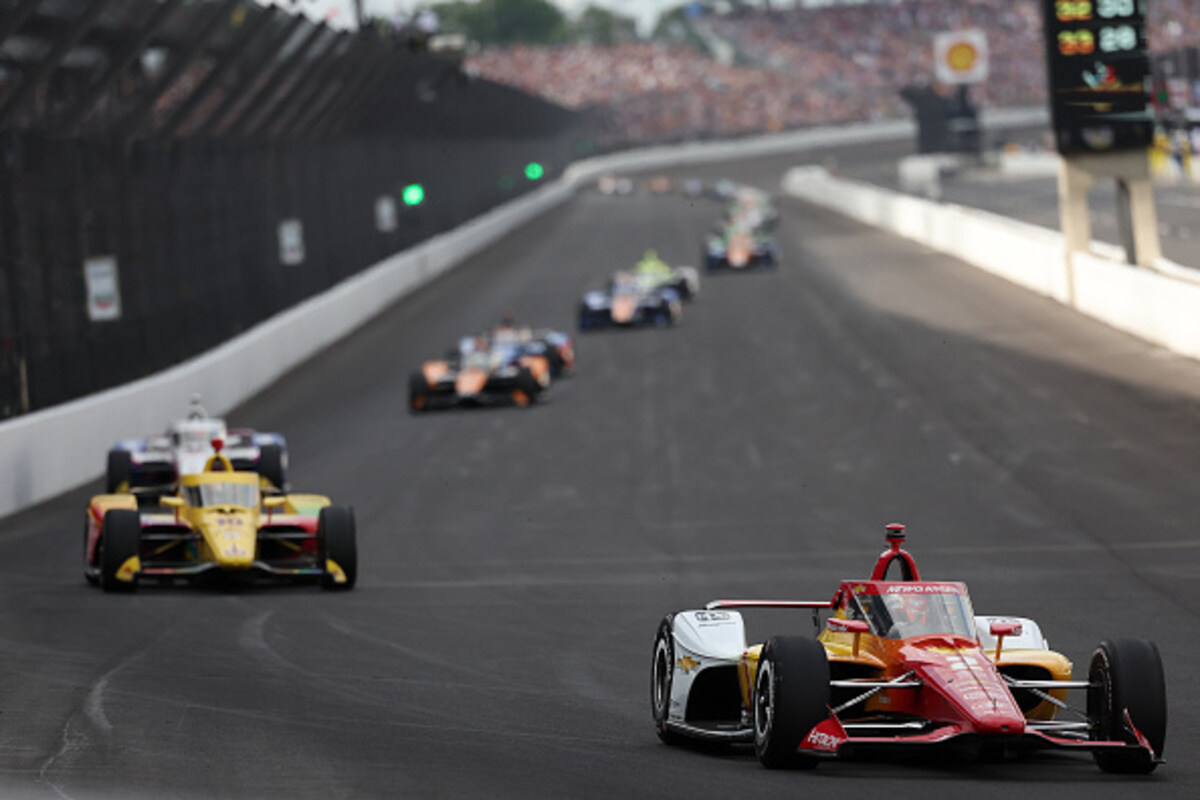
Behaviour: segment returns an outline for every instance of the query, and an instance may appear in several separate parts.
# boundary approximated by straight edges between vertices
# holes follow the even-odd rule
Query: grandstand
[[[802,0],[798,3],[708,7],[687,21],[704,34],[699,39],[726,42],[736,55],[728,67],[699,51],[656,43],[630,43],[611,48],[576,45],[553,48],[488,49],[469,58],[466,66],[475,74],[537,94],[571,108],[603,108],[610,139],[624,143],[742,133],[902,116],[909,112],[897,93],[906,86],[933,82],[933,35],[941,31],[978,27],[989,33],[990,70],[988,80],[972,89],[973,99],[983,106],[1008,107],[1043,105],[1047,95],[1039,3],[1035,0],[840,0]],[[1152,50],[1163,52],[1200,42],[1200,5],[1192,0],[1158,0],[1150,6],[1148,32]]]

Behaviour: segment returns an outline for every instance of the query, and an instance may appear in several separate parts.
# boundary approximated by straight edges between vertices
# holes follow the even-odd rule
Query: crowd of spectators
[[[706,13],[690,22],[705,35],[730,43],[737,54],[736,66],[721,65],[705,54],[681,45],[630,42],[607,48],[590,45],[485,50],[468,58],[467,67],[483,77],[538,94],[569,108],[597,108],[612,140],[626,143],[742,133],[902,116],[910,113],[898,93],[902,87],[934,83],[933,37],[937,32],[979,27],[988,34],[989,79],[971,89],[971,98],[983,107],[1015,107],[1045,104],[1046,84],[1040,4],[1037,0],[905,0],[901,2],[775,10],[743,8],[721,15]],[[1151,49],[1160,51],[1200,42],[1200,3],[1195,0],[1155,0],[1147,26]]]
[[[728,134],[799,126],[816,110],[817,97],[792,91],[793,75],[747,67],[722,65],[689,46],[654,43],[626,43],[609,47],[586,45],[546,48],[518,47],[488,50],[468,58],[466,68],[483,77],[538,94],[558,104],[575,109],[602,106],[605,126],[615,138],[622,133],[633,142],[717,133]]]

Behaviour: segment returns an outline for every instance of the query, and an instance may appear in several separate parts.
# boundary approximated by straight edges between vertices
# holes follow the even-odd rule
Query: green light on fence
[[[420,205],[425,198],[425,191],[422,185],[418,184],[411,184],[404,187],[402,191],[402,199],[405,205],[410,207]]]
[[[524,173],[526,178],[532,181],[538,180],[544,176],[545,171],[542,165],[536,162],[530,162],[525,168]]]

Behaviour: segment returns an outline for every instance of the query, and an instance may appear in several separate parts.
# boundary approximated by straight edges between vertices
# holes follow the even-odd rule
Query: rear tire
[[[104,516],[100,540],[98,559],[101,573],[100,578],[101,588],[106,592],[134,592],[137,587],[137,577],[128,582],[119,580],[116,574],[129,558],[139,555],[141,532],[140,516],[137,511],[122,509],[108,510]]]
[[[656,732],[662,742],[673,745],[679,743],[683,737],[667,727],[675,661],[672,628],[673,614],[667,614],[661,622],[655,638],[652,664],[651,703]]]
[[[428,409],[428,395],[427,393],[428,385],[423,374],[415,373],[409,378],[409,389],[408,406],[411,413],[419,413]]]
[[[99,585],[100,581],[99,575],[93,571],[96,566],[89,561],[88,546],[88,538],[90,523],[90,512],[85,512],[83,531],[83,548],[84,576],[86,581],[91,585],[95,586]]]
[[[132,455],[128,450],[115,449],[109,451],[107,457],[106,480],[106,492],[112,494],[121,491],[128,491],[132,475]]]
[[[755,680],[754,703],[755,749],[760,762],[767,768],[814,768],[817,763],[817,757],[799,754],[797,750],[802,738],[816,725],[827,718],[830,695],[830,672],[824,647],[816,640],[799,637],[773,637],[762,648]]]
[[[346,578],[345,583],[335,583],[332,573],[324,572],[321,578],[321,587],[330,590],[348,590],[353,588],[356,582],[357,567],[356,524],[352,509],[338,506],[326,506],[319,511],[317,534],[317,549],[320,568],[325,571],[327,560],[332,560],[341,568]]]
[[[542,387],[529,369],[522,367],[516,379],[516,384],[511,395],[514,405],[521,407],[530,407],[538,402]]]
[[[277,444],[269,444],[260,446],[260,453],[258,465],[258,473],[265,478],[277,489],[281,491],[287,491],[286,458],[282,447]]]
[[[1156,756],[1161,758],[1165,742],[1167,712],[1165,682],[1161,658],[1153,642],[1137,639],[1118,639],[1102,642],[1094,652],[1089,670],[1089,684],[1087,707],[1092,739],[1096,740],[1123,741],[1136,745],[1137,739],[1126,727],[1124,717],[1126,709],[1133,724],[1150,743]],[[1148,774],[1156,768],[1157,763],[1151,755],[1142,750],[1098,751],[1093,754],[1096,762],[1104,772],[1128,774]]]

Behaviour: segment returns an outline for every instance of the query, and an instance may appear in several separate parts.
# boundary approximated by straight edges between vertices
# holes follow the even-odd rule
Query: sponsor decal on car
[[[886,594],[963,594],[960,586],[953,584],[915,583],[899,583],[888,585],[885,590]]]
[[[813,728],[800,743],[799,749],[805,750],[834,753],[848,738],[839,721],[834,717],[830,717]]]
[[[677,663],[681,670],[686,674],[699,666],[701,662],[693,659],[689,656],[685,656],[677,659]]]

